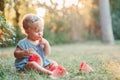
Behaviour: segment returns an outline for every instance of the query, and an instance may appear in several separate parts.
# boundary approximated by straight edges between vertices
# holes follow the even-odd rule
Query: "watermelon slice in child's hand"
[[[82,71],[89,72],[94,70],[85,62],[82,62],[80,65],[79,71]]]
[[[29,60],[29,62],[33,61],[37,62],[37,63],[42,65],[42,60],[40,56],[34,54],[30,55],[28,62]]]

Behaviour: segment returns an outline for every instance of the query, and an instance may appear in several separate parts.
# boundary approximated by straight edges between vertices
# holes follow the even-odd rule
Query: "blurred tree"
[[[44,33],[45,33],[44,36],[45,37],[49,40],[51,44],[62,43],[68,42],[70,39],[67,37],[69,37],[68,34],[69,36],[70,27],[69,22],[70,24],[69,20],[70,21],[68,17],[70,15],[67,15],[67,10],[66,8],[66,12],[64,15],[65,10],[63,9],[58,9],[58,5],[55,1],[54,3],[54,0],[48,0],[48,2],[52,5],[48,5],[47,2],[41,3],[39,1],[37,5],[40,7],[44,7],[46,10],[46,14],[44,18],[45,20],[45,28],[46,26]]]
[[[13,24],[15,28],[19,26],[20,26],[20,22],[23,16],[24,15],[28,13],[36,13],[35,7],[35,3],[32,2],[35,0],[28,1],[30,0],[23,0],[25,1],[21,0],[4,0],[5,2],[5,16],[7,23],[9,23]]]
[[[90,14],[92,8],[90,4],[91,4],[93,0],[88,1],[84,1],[78,0],[77,4],[72,4],[72,5],[68,7],[64,6],[66,5],[66,0],[63,0],[60,2],[64,1],[63,2],[61,9],[58,9],[58,5],[59,6],[57,2],[54,2],[54,0],[49,0],[47,1],[51,4],[49,5],[48,6],[46,2],[42,3],[39,3],[38,1],[38,6],[45,7],[46,10],[47,8],[46,12],[47,12],[45,17],[46,21],[47,19],[46,23],[47,24],[50,26],[51,24],[51,28],[49,28],[53,30],[51,31],[55,30],[55,32],[60,30],[61,27],[64,30],[62,31],[66,31],[67,28],[69,30],[69,34],[67,31],[67,35],[68,34],[70,39],[68,39],[73,41],[80,40],[84,40],[88,29],[88,27],[92,27],[92,22],[93,24],[91,16],[93,14]],[[59,25],[56,21],[61,19],[63,21],[63,25],[65,26],[59,26]],[[57,20],[55,19],[58,18]],[[48,22],[49,20],[49,23],[47,23]]]
[[[99,0],[99,4],[100,16],[100,23],[101,27],[102,37],[103,42],[111,44],[115,43],[114,42],[114,38],[112,29],[111,18],[109,7],[109,0],[106,0],[102,1],[104,0]]]
[[[4,0],[4,4],[1,4],[5,6],[3,7],[4,11],[4,17],[2,16],[0,20],[0,38],[1,36],[0,41],[2,42],[2,46],[6,46],[15,45],[20,39],[24,37],[24,36],[25,35],[21,34],[20,27],[19,27],[21,22],[20,22],[24,14],[31,13],[36,13],[35,7],[35,3],[33,3],[33,0],[32,1],[26,0],[23,1],[19,0]]]
[[[4,14],[4,0],[0,0],[0,16]]]
[[[116,40],[120,40],[120,3],[119,5],[120,1],[120,0],[110,0],[111,6],[112,20],[113,25],[112,23],[113,27],[112,25],[113,29],[114,36]]]
[[[44,33],[45,33],[44,36],[45,37],[51,41],[51,43],[55,44],[58,43],[63,43],[71,41],[89,40],[91,39],[92,40],[96,39],[95,36],[99,34],[97,33],[100,33],[101,27],[99,26],[98,13],[98,9],[97,4],[98,6],[98,0],[73,0],[78,2],[74,3],[71,4],[72,0],[35,0],[4,0],[4,12],[7,24],[8,23],[10,23],[14,25],[15,29],[16,36],[17,42],[20,38],[21,39],[20,31],[20,27],[17,26],[20,26],[21,20],[23,16],[24,15],[28,13],[33,13],[37,14],[36,9],[39,8],[44,8],[46,12],[45,17],[44,15],[45,23],[45,28],[46,26]],[[42,11],[38,11],[39,13],[40,15]],[[66,6],[66,4],[69,4],[69,6]],[[93,12],[95,13],[92,13]]]

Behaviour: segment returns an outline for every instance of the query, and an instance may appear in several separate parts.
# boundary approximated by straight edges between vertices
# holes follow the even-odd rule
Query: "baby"
[[[14,55],[16,59],[15,61],[15,65],[16,69],[21,70],[34,70],[39,72],[42,73],[52,76],[56,76],[55,75],[57,71],[56,70],[60,71],[61,70],[64,72],[59,75],[66,74],[66,69],[59,65],[54,61],[48,59],[47,56],[49,53],[50,55],[51,48],[48,41],[44,38],[43,37],[44,24],[44,20],[41,18],[33,14],[28,14],[26,15],[25,15],[22,22],[23,26],[23,28],[26,34],[26,38],[23,39],[19,41],[14,52]],[[60,66],[60,70],[59,68]]]

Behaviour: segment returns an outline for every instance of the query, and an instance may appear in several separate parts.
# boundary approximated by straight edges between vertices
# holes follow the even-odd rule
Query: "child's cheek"
[[[35,33],[33,34],[37,37],[39,37],[41,36],[37,33]]]

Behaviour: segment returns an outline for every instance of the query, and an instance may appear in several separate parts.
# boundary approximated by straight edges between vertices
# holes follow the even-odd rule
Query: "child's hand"
[[[45,38],[41,38],[43,39],[39,40],[39,44],[43,44],[43,45],[48,43],[48,42]]]
[[[40,56],[38,53],[31,48],[25,50],[26,55],[30,56],[30,55],[34,54]]]
[[[51,49],[49,42],[44,38],[41,39],[43,40],[39,40],[39,45],[43,48],[45,56],[47,56],[49,53],[50,55]]]
[[[39,41],[39,45],[43,48],[45,48],[46,45],[49,46],[49,42],[44,38],[41,38],[43,39]]]

